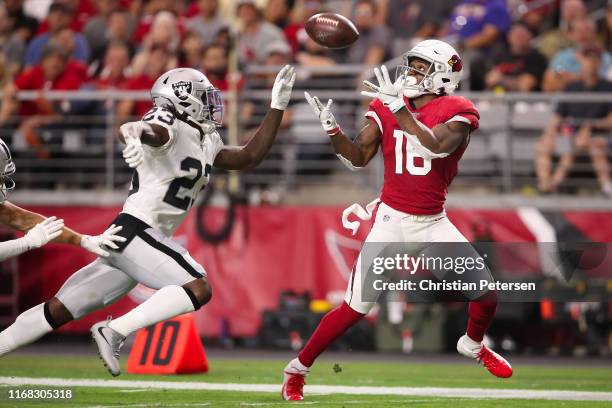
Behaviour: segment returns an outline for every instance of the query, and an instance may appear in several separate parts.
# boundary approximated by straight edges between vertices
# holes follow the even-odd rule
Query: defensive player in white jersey
[[[26,232],[23,237],[7,241],[0,242],[0,261],[19,255],[25,252],[42,246],[49,242],[62,243],[80,246],[100,256],[106,256],[110,254],[102,247],[107,245],[114,246],[114,241],[121,241],[125,239],[115,235],[122,228],[113,226],[99,236],[91,236],[79,233],[69,228],[65,227],[62,219],[58,219],[54,216],[46,218],[41,215],[22,208],[7,201],[9,192],[14,189],[15,183],[11,176],[17,171],[9,149],[4,141],[0,139],[0,223],[19,231]],[[1,341],[0,342],[0,355],[2,354]]]
[[[205,271],[186,250],[170,238],[191,207],[198,192],[208,183],[212,166],[230,170],[252,169],[262,161],[274,142],[284,111],[288,105],[295,78],[294,68],[286,65],[278,74],[272,90],[271,107],[258,130],[245,146],[224,146],[216,128],[221,122],[223,108],[219,90],[213,87],[204,74],[194,69],[180,68],[166,72],[157,79],[151,91],[154,108],[139,121],[123,124],[120,129],[120,137],[127,145],[123,152],[126,162],[135,169],[130,193],[122,211],[112,223],[123,228],[120,234],[126,239],[104,259],[99,258],[75,273],[64,284],[55,297],[48,301],[50,314],[40,315],[38,321],[31,319],[25,324],[18,319],[8,330],[15,334],[9,339],[0,337],[0,355],[35,340],[44,334],[72,320],[104,307],[128,293],[138,282],[157,290],[150,298],[126,314],[114,320],[96,323],[91,330],[102,358],[111,375],[120,375],[119,350],[127,336],[139,329],[187,312],[197,310],[211,299],[212,293]]]

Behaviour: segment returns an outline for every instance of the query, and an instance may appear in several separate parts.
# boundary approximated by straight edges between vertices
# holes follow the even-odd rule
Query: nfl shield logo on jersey
[[[174,92],[177,97],[182,100],[185,100],[190,93],[191,95],[192,86],[191,82],[187,81],[178,81],[180,82],[173,83],[172,86]]]

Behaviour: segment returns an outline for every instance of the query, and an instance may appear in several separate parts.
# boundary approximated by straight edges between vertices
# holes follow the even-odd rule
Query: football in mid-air
[[[348,19],[340,14],[332,13],[319,13],[309,18],[305,25],[305,29],[308,35],[318,44],[327,48],[334,49],[338,49],[347,47],[354,43],[359,36],[359,32],[353,23]]]

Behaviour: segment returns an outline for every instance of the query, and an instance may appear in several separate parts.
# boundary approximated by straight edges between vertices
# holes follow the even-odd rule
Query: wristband
[[[395,100],[386,106],[391,110],[392,113],[396,113],[400,110],[405,107],[405,104],[403,98],[400,98]]]
[[[339,125],[334,128],[326,131],[328,136],[334,136],[342,132],[342,131]]]

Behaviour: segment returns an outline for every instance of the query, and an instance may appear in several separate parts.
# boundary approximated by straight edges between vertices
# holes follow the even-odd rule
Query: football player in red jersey
[[[361,94],[373,98],[365,115],[370,121],[353,141],[343,134],[331,111],[332,100],[324,106],[318,98],[305,93],[306,98],[329,135],[336,154],[343,163],[353,170],[366,166],[381,147],[385,167],[383,188],[380,198],[371,203],[364,209],[355,205],[346,210],[343,219],[344,226],[356,230],[358,222],[349,222],[347,214],[352,212],[362,219],[368,219],[377,203],[375,222],[365,242],[467,242],[467,240],[447,218],[443,209],[448,187],[456,174],[458,163],[469,142],[470,133],[478,128],[479,114],[473,104],[465,98],[451,95],[458,86],[462,70],[462,62],[456,50],[447,43],[437,40],[424,40],[404,55],[404,64],[397,69],[396,81],[392,82],[385,66],[375,70],[378,85],[363,81],[369,89]],[[361,294],[362,271],[360,254],[355,267],[343,303],[325,315],[302,351],[285,367],[282,397],[287,400],[302,400],[305,377],[317,357],[337,338],[369,312],[374,303],[363,301]],[[467,333],[456,343],[458,352],[481,363],[495,376],[505,378],[512,376],[512,368],[506,360],[482,344],[485,332],[493,320],[497,303],[495,293],[486,291],[470,297]]]

